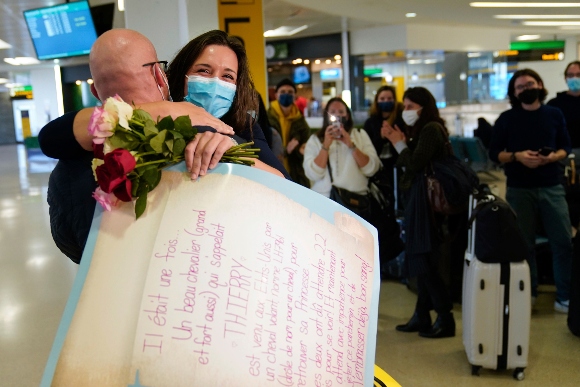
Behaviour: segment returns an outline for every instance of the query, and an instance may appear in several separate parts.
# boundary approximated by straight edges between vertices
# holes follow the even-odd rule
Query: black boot
[[[453,315],[451,312],[439,314],[435,322],[429,331],[420,331],[419,334],[421,337],[432,338],[436,338],[455,337],[455,323]]]
[[[396,331],[407,332],[428,332],[431,327],[431,318],[429,313],[420,315],[416,310],[411,319],[405,324],[396,326]]]

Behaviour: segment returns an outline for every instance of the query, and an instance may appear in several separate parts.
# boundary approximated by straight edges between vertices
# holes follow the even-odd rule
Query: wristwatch
[[[512,152],[510,158],[510,162],[515,162],[517,161],[516,156],[516,152]]]

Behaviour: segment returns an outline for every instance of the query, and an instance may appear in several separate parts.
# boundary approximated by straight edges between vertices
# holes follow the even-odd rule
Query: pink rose
[[[93,137],[93,143],[98,144],[104,143],[105,139],[113,135],[117,124],[125,129],[130,130],[128,121],[131,119],[133,112],[133,108],[122,100],[118,95],[108,98],[107,99],[102,107],[96,107],[94,110],[89,123],[88,131]]]
[[[100,187],[97,187],[92,196],[106,211],[111,211],[112,207],[117,206],[119,199],[112,193],[107,193],[103,191]]]
[[[93,143],[98,144],[102,144],[106,138],[113,135],[116,124],[117,119],[101,107],[96,107],[93,112],[90,119],[88,130],[90,134],[94,137]]]

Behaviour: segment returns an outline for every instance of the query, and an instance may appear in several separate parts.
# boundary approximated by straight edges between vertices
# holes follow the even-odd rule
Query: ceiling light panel
[[[580,14],[578,15],[548,15],[544,14],[542,15],[494,15],[494,18],[499,19],[507,19],[511,20],[518,19],[580,19]]]
[[[542,26],[546,27],[557,26],[580,26],[580,21],[526,21],[521,24],[528,26],[538,26],[542,27]]]
[[[580,3],[549,2],[529,2],[525,3],[515,2],[474,2],[470,3],[470,7],[491,8],[569,8],[580,7]]]

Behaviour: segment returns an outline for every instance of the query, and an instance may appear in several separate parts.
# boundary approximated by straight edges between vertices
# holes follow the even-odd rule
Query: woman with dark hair
[[[406,258],[410,277],[417,277],[418,297],[413,317],[405,324],[396,326],[396,329],[403,332],[419,332],[420,336],[430,338],[455,337],[455,322],[451,311],[453,306],[439,271],[441,236],[445,219],[443,215],[431,212],[427,200],[425,183],[423,175],[433,161],[446,159],[451,153],[448,143],[448,132],[437,108],[435,99],[429,91],[421,86],[407,89],[403,97],[404,110],[402,116],[407,126],[407,135],[397,127],[391,127],[385,134],[399,154],[397,165],[405,169],[400,181],[400,187],[403,191],[406,200],[405,213],[406,249]],[[430,309],[437,311],[437,320],[431,325]]]
[[[402,103],[397,102],[396,93],[396,89],[392,86],[384,85],[377,90],[372,104],[370,110],[370,116],[365,122],[364,129],[369,136],[382,163],[384,168],[388,169],[391,182],[392,184],[392,169],[396,162],[397,154],[386,136],[386,132],[395,125],[404,130],[405,126],[402,116],[403,107]]]
[[[368,194],[368,178],[374,174],[380,167],[380,161],[369,137],[366,132],[353,128],[352,113],[344,101],[337,97],[329,100],[324,110],[323,119],[323,128],[309,138],[306,144],[303,164],[305,173],[311,183],[311,189],[329,198],[332,185],[363,195]]]
[[[237,135],[246,141],[254,141],[256,147],[260,149],[259,160],[281,172],[287,179],[289,175],[280,162],[273,154],[268,145],[262,129],[247,112],[258,110],[258,103],[257,94],[250,73],[246,51],[239,39],[219,30],[211,30],[193,39],[179,51],[170,64],[167,73],[169,87],[174,102],[187,101],[203,108],[215,117],[232,127]],[[190,159],[186,147],[186,163]]]
[[[188,100],[189,89],[199,87],[199,91],[191,90],[192,93],[202,94],[204,90],[209,88],[225,95],[218,95],[212,99],[206,101],[212,105],[229,105],[227,110],[221,109],[220,117],[215,116],[234,128],[234,132],[238,133],[248,128],[249,118],[247,111],[258,111],[258,102],[254,92],[255,88],[250,73],[246,52],[239,40],[220,30],[211,30],[193,39],[178,52],[169,65],[167,76],[170,90],[174,101],[179,102],[185,100],[193,103],[212,113],[212,108],[206,105],[205,101],[197,100],[190,95]],[[216,60],[219,66],[214,66],[199,60],[204,53],[207,58]],[[229,90],[236,90],[232,98],[227,91],[228,87],[224,83],[235,86]],[[215,79],[208,87],[206,80]]]

